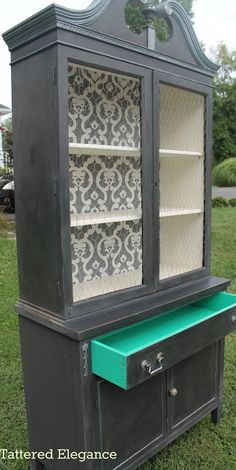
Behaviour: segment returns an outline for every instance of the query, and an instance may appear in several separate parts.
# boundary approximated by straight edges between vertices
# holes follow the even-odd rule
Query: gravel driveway
[[[236,198],[236,187],[225,187],[227,188],[214,187],[212,190],[212,197],[214,198],[220,196],[227,199],[231,199]]]

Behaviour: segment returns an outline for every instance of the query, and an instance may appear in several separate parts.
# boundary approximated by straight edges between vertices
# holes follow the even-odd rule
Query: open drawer
[[[207,298],[200,300],[181,308],[175,309],[144,321],[110,332],[93,340],[91,344],[92,364],[92,372],[101,377],[124,389],[128,389],[144,381],[170,367],[230,333],[236,329],[236,295],[221,292]]]

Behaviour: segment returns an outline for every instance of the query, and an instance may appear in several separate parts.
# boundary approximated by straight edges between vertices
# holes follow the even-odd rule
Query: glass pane
[[[71,231],[73,280],[74,301],[82,300],[142,284],[142,216],[141,171],[140,114],[141,107],[140,80],[104,71],[86,68],[70,63],[68,70],[69,94],[69,151]]]
[[[161,84],[160,91],[160,221],[160,280],[203,267],[204,193],[204,154],[205,100],[203,96],[198,94]]]

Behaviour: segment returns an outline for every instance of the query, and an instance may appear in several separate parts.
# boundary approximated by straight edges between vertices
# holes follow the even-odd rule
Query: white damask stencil
[[[97,70],[82,68],[74,64],[69,64],[69,142],[78,143],[140,147],[140,81],[132,78]]]
[[[84,298],[82,284],[86,284],[93,281],[93,289],[90,296],[94,296],[109,292],[109,287],[107,281],[113,286],[112,291],[142,284],[142,229],[140,220],[127,222],[93,225],[86,226],[82,228],[72,228],[72,251],[73,279],[74,291],[78,292],[76,301]],[[85,285],[85,292],[88,292]],[[122,276],[126,282],[122,281]],[[98,283],[94,283],[97,279]],[[80,286],[80,290],[76,289]],[[129,274],[129,279],[126,275]]]
[[[134,157],[82,156],[75,156],[70,156],[70,184],[71,206],[71,214],[76,214],[92,212],[98,212],[137,209],[141,209],[141,178],[140,159]]]

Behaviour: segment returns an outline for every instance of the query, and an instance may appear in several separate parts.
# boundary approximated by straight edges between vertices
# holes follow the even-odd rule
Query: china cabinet
[[[31,462],[32,469],[66,470],[84,468],[93,470],[134,469],[211,412],[214,424],[220,420],[223,389],[224,337],[236,329],[236,296],[226,292],[230,281],[212,276],[210,268],[211,208],[212,80],[218,68],[203,53],[195,35],[192,24],[184,9],[172,0],[154,7],[151,1],[133,1],[133,6],[140,9],[145,25],[140,34],[132,32],[125,16],[126,0],[94,0],[85,11],[75,11],[53,4],[6,32],[4,38],[11,52],[13,103],[17,240],[20,295],[16,307],[19,316],[30,450],[35,451],[66,449],[78,452],[116,452],[117,459],[85,460],[36,459]],[[166,32],[163,43],[156,35],[153,23],[157,19]]]

